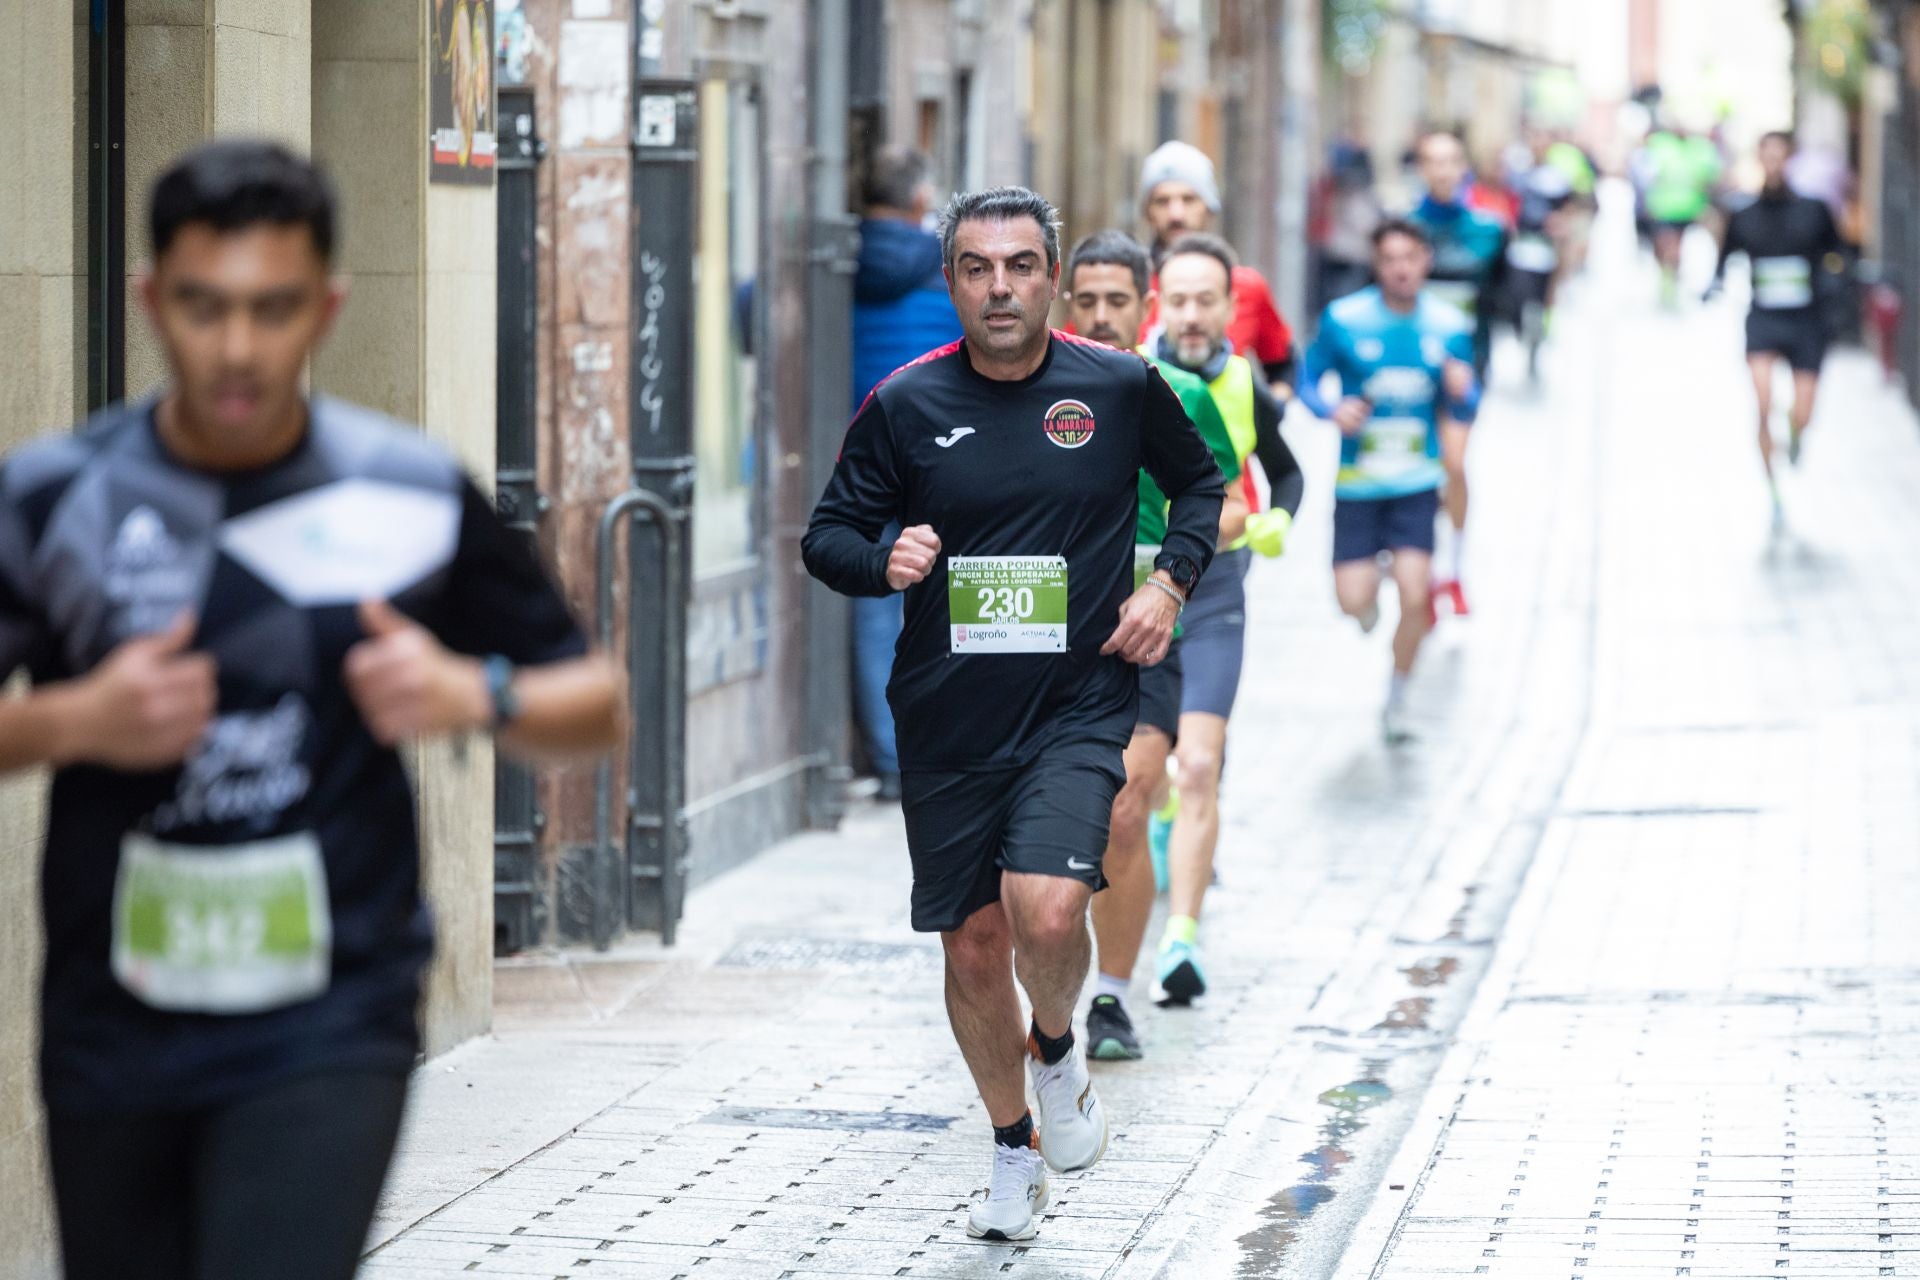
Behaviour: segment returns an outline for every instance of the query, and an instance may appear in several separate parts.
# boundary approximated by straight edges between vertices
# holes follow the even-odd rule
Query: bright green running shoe
[[[1170,939],[1162,943],[1156,964],[1157,978],[1153,994],[1156,1003],[1162,1005],[1188,1005],[1204,994],[1207,989],[1200,962],[1199,950],[1196,944]]]
[[[1173,789],[1165,806],[1149,815],[1148,834],[1150,859],[1157,893],[1167,893],[1170,882],[1170,837],[1173,823],[1179,809],[1179,797],[1177,789]]]

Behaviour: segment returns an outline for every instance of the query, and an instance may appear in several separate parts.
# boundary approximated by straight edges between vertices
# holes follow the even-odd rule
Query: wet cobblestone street
[[[1470,620],[1445,620],[1414,682],[1417,742],[1391,751],[1377,740],[1390,626],[1365,639],[1335,611],[1327,566],[1333,431],[1295,412],[1287,429],[1312,478],[1293,548],[1250,580],[1249,659],[1228,753],[1220,875],[1203,928],[1214,995],[1195,1010],[1153,1010],[1135,984],[1146,1060],[1096,1067],[1116,1127],[1109,1156],[1091,1172],[1059,1178],[1038,1238],[1021,1246],[969,1242],[964,1214],[988,1173],[988,1127],[944,1021],[937,945],[906,928],[906,856],[898,810],[861,804],[841,831],[794,840],[695,891],[678,947],[514,959],[498,966],[496,1033],[420,1069],[412,1118],[363,1271],[369,1280],[466,1274],[591,1280],[822,1277],[1264,1277],[1920,1276],[1920,603],[1920,432],[1863,356],[1836,354],[1803,469],[1785,477],[1790,532],[1770,534],[1732,303],[1666,317],[1647,309],[1645,280],[1624,266],[1559,319],[1545,392],[1529,394],[1510,360],[1476,432]]]
[[[1721,483],[1738,432],[1706,411],[1733,396],[1734,348],[1718,336],[1657,325],[1621,337],[1622,368],[1650,368],[1660,347],[1685,342],[1701,376],[1655,383],[1644,415],[1620,415],[1606,449],[1608,506],[1598,599],[1592,722],[1499,957],[1391,1180],[1406,1187],[1376,1201],[1385,1256],[1364,1236],[1341,1275],[1395,1277],[1477,1274],[1537,1277],[1920,1275],[1920,1095],[1912,1072],[1920,1047],[1920,878],[1920,657],[1911,556],[1920,468],[1911,423],[1873,390],[1863,361],[1839,362],[1803,472],[1788,476],[1789,533],[1767,538],[1747,486]]]

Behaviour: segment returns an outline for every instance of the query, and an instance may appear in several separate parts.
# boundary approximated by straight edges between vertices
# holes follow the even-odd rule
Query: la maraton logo
[[[1043,430],[1051,442],[1062,448],[1077,449],[1091,439],[1097,426],[1091,408],[1082,402],[1074,399],[1065,399],[1055,403],[1046,412],[1043,419]]]

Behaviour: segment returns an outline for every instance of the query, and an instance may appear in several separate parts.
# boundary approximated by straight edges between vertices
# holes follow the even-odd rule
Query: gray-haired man
[[[1140,356],[1048,330],[1060,273],[1058,217],[1046,200],[1020,187],[957,196],[941,220],[946,279],[966,336],[882,381],[856,416],[802,546],[808,570],[837,591],[864,597],[904,590],[906,620],[888,692],[897,722],[916,929],[942,934],[949,1018],[995,1131],[995,1159],[985,1202],[974,1207],[968,1230],[981,1239],[1027,1239],[1048,1196],[1046,1169],[1083,1169],[1103,1155],[1109,1129],[1070,1023],[1091,960],[1086,911],[1096,888],[1137,704],[1137,667],[1164,659],[1180,609],[1211,558],[1224,491],[1220,471],[1165,380]],[[1144,466],[1171,499],[1167,532],[1151,576],[1136,590],[1131,575],[1139,472]],[[1028,1114],[1023,1059],[1031,1071],[1040,1125]],[[1015,975],[1034,1008],[1030,1027],[1022,1027]],[[889,543],[882,531],[896,521],[903,531]]]

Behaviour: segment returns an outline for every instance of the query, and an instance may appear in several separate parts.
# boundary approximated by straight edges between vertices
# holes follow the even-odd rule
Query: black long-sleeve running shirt
[[[1285,408],[1266,386],[1256,379],[1254,389],[1255,442],[1253,456],[1258,459],[1269,484],[1269,508],[1286,510],[1290,516],[1296,515],[1304,495],[1305,476],[1280,430]]]
[[[1829,207],[1821,200],[1786,191],[1763,194],[1730,217],[1714,279],[1718,283],[1732,254],[1746,253],[1753,276],[1753,305],[1756,310],[1776,312],[1806,312],[1818,303],[1818,285],[1825,257],[1843,247]]]
[[[981,770],[1023,766],[1056,742],[1093,740],[1125,746],[1134,725],[1138,671],[1117,656],[1100,655],[1131,592],[1138,473],[1144,468],[1171,498],[1160,566],[1182,557],[1203,571],[1211,559],[1225,487],[1220,469],[1164,379],[1140,356],[1055,332],[1039,370],[1019,382],[994,381],[974,370],[963,341],[931,353],[882,382],[856,415],[801,547],[808,572],[838,592],[859,596],[888,595],[886,525],[928,525],[941,540],[941,553],[928,577],[905,593],[905,621],[888,690],[903,770]],[[1064,556],[1068,572],[1065,651],[1057,653],[956,653],[948,593],[951,556]]]

